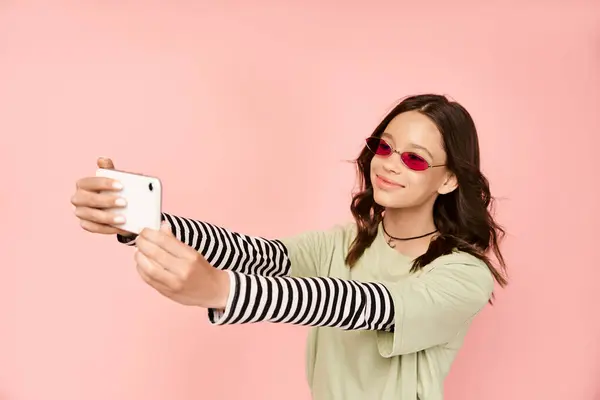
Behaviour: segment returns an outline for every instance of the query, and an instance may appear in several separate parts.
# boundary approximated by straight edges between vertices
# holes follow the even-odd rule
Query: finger
[[[77,190],[71,199],[72,204],[77,207],[86,207],[99,209],[114,208],[118,208],[126,206],[126,200],[123,198],[115,194],[101,193],[93,192],[85,190]]]
[[[110,158],[100,157],[97,161],[97,165],[99,168],[108,169],[114,169],[115,167],[113,162]]]
[[[81,227],[85,230],[92,233],[107,234],[115,234],[125,232],[117,228],[108,225],[102,224],[97,223],[85,220],[81,220],[80,223]]]
[[[122,184],[116,180],[110,178],[104,177],[92,176],[94,177],[86,177],[81,179],[76,182],[76,188],[79,189],[96,192],[103,191],[114,191],[122,189]]]
[[[122,225],[125,221],[125,217],[121,215],[118,215],[112,212],[88,207],[76,207],[74,211],[75,214],[79,219],[106,225]]]
[[[169,232],[167,234],[165,227],[161,226],[161,229],[157,230],[151,229],[145,229],[141,231],[140,236],[146,239],[176,257],[188,260],[191,260],[198,256],[197,251],[183,243]]]
[[[159,246],[140,235],[136,241],[136,247],[143,255],[151,261],[170,271],[172,273],[176,273],[176,267],[181,261],[181,259],[168,252]]]
[[[181,283],[177,277],[156,263],[149,259],[140,251],[136,251],[134,256],[136,263],[138,272],[140,275],[147,283],[156,288],[168,292],[173,292],[181,289]]]
[[[160,293],[169,298],[172,294],[172,291],[160,282],[157,281],[148,275],[140,265],[141,264],[136,264],[136,269],[139,275],[145,283],[152,287]]]
[[[162,232],[169,236],[173,236],[171,225],[166,221],[162,221],[161,223],[160,230]]]
[[[171,292],[168,287],[151,277],[145,270],[140,263],[136,263],[136,269],[143,281],[149,285],[154,288],[162,294],[168,296]]]

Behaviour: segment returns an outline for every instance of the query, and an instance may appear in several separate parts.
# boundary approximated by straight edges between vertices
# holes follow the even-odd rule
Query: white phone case
[[[107,177],[118,181],[123,185],[123,189],[118,192],[109,192],[114,194],[117,193],[127,201],[126,207],[118,207],[111,210],[116,214],[125,216],[125,224],[118,224],[114,226],[134,234],[139,234],[144,228],[159,229],[161,223],[162,201],[162,186],[161,182],[158,178],[127,172],[100,168],[96,172],[96,176]]]

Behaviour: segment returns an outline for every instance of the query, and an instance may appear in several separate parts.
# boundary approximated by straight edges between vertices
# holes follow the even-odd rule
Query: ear
[[[441,186],[438,188],[438,192],[440,195],[444,195],[450,193],[455,190],[458,186],[458,182],[456,177],[453,173],[449,173],[449,174],[445,179]]]

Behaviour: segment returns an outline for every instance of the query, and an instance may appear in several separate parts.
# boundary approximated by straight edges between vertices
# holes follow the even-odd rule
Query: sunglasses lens
[[[414,153],[406,152],[401,155],[403,163],[410,169],[416,171],[423,171],[429,168],[428,162],[422,157]]]
[[[391,146],[382,139],[373,137],[366,138],[366,143],[369,150],[378,155],[383,156],[389,156],[392,152]]]

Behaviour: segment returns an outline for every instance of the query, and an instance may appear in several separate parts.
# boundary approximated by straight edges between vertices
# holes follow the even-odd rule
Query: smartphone
[[[124,207],[118,207],[110,210],[116,214],[125,216],[125,224],[115,224],[114,226],[131,233],[138,234],[145,228],[149,228],[157,230],[160,228],[162,211],[162,186],[161,182],[158,178],[134,173],[110,169],[99,168],[96,172],[96,176],[107,177],[118,181],[124,186],[118,194],[125,199],[128,204]],[[113,194],[116,192],[109,192]]]

